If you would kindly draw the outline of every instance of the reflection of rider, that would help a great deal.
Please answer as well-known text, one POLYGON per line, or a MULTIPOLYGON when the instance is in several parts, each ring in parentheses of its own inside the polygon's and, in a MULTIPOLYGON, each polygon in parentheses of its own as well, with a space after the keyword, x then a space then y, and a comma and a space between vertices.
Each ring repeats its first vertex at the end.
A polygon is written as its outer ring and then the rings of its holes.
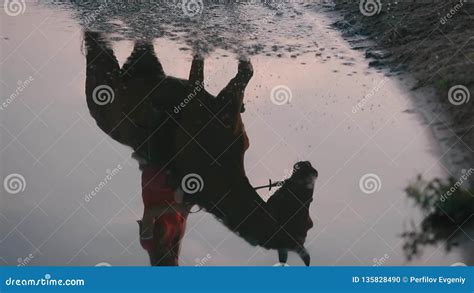
POLYGON ((188 210, 179 205, 175 198, 175 192, 167 182, 167 177, 166 172, 162 172, 161 168, 146 167, 142 172, 142 194, 144 206, 144 213, 142 221, 138 221, 140 228, 140 242, 142 246, 149 254, 152 265, 178 265, 179 247, 180 240, 184 235, 186 219, 188 210))
POLYGON ((121 69, 108 42, 98 33, 86 32, 84 37, 87 51, 87 70, 86 91, 87 103, 91 114, 101 129, 115 140, 134 149, 133 157, 138 160, 142 174, 142 195, 144 206, 143 218, 139 221, 140 239, 143 248, 147 250, 152 265, 178 265, 180 242, 184 234, 188 209, 176 201, 171 177, 173 172, 171 161, 176 152, 172 140, 176 125, 166 112, 177 103, 172 98, 184 97, 186 81, 166 76, 154 52, 153 45, 146 42, 137 42, 130 57, 121 69), (106 103, 98 103, 100 92, 96 90, 105 86, 113 89, 112 98, 106 103))

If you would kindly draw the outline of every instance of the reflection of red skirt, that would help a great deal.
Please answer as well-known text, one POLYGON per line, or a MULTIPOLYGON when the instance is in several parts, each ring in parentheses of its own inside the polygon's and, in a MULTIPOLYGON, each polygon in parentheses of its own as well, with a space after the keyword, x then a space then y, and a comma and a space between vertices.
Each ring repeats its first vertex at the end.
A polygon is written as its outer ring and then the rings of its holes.
MULTIPOLYGON (((141 246, 147 251, 158 250, 168 251, 177 259, 179 248, 179 242, 184 234, 185 228, 185 219, 180 211, 169 212, 154 220, 154 237, 151 239, 140 239, 141 246)), ((166 174, 158 167, 145 167, 142 171, 142 197, 145 208, 160 207, 167 207, 176 204, 174 191, 171 187, 167 185, 166 174)))
POLYGON ((170 256, 178 257, 179 248, 179 242, 184 235, 185 227, 186 222, 184 217, 178 212, 174 213, 170 213, 163 215, 159 218, 155 219, 154 226, 154 233, 153 238, 149 239, 140 239, 140 243, 143 249, 150 251, 158 248, 159 245, 159 250, 168 251, 170 252, 170 256))
POLYGON ((176 203, 174 198, 175 192, 167 184, 166 175, 165 171, 158 167, 144 167, 142 171, 142 195, 143 201, 145 208, 155 206, 166 206, 171 205, 176 203))

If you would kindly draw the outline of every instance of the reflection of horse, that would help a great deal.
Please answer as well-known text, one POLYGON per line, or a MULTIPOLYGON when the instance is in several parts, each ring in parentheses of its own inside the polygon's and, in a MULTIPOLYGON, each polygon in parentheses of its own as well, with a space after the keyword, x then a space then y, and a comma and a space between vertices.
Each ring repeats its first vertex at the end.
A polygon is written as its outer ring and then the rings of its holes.
POLYGON ((204 59, 194 56, 188 81, 166 76, 149 42, 137 42, 130 57, 121 69, 109 45, 99 34, 86 32, 85 37, 87 52, 87 70, 86 93, 88 106, 99 127, 114 139, 134 149, 134 157, 139 161, 142 172, 142 193, 145 207, 140 229, 142 246, 149 252, 152 265, 177 265, 180 245, 190 204, 196 204, 213 214, 229 228, 252 244, 279 250, 281 260, 285 261, 287 249, 297 251, 308 265, 309 256, 303 246, 307 231, 313 226, 309 214, 309 206, 312 199, 314 183, 317 173, 308 162, 301 162, 295 165, 293 174, 272 197, 266 204, 249 183, 244 170, 244 154, 249 144, 240 113, 244 110, 243 101, 244 91, 253 74, 251 62, 240 60, 237 74, 221 92, 215 97, 208 93, 203 86, 204 59))
MULTIPOLYGON (((285 250, 296 250, 309 264, 309 258, 303 246, 307 231, 312 225, 309 215, 309 207, 312 197, 314 183, 317 173, 307 161, 295 164, 294 173, 272 197, 266 204, 256 192, 245 175, 244 164, 244 154, 248 147, 248 140, 240 114, 243 104, 244 91, 253 73, 250 62, 240 61, 237 74, 217 96, 213 97, 202 91, 181 111, 185 118, 181 120, 176 140, 177 147, 180 151, 176 158, 176 166, 182 176, 189 174, 198 174, 202 179, 202 191, 185 197, 204 208, 223 222, 228 228, 237 233, 251 244, 281 250, 284 258, 285 250)), ((203 83, 204 61, 194 57, 189 78, 190 85, 203 83)))

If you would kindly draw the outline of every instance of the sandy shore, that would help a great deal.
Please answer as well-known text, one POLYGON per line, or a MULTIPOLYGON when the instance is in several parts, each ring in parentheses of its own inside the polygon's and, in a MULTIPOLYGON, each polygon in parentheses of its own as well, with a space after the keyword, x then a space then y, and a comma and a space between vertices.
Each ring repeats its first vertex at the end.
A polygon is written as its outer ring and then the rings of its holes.
MULTIPOLYGON (((343 31, 344 36, 352 43, 354 48, 364 50, 367 57, 372 59, 370 65, 378 67, 387 67, 396 72, 407 73, 415 79, 413 90, 434 93, 430 95, 414 95, 425 101, 414 101, 417 106, 424 105, 423 109, 417 108, 425 117, 432 128, 436 138, 440 141, 446 165, 451 176, 459 176, 462 169, 468 169, 474 166, 474 77, 474 4, 460 1, 440 1, 436 3, 417 4, 412 1, 400 1, 396 4, 385 1, 367 1, 375 3, 372 7, 358 1, 336 1, 336 7, 343 15, 343 19, 336 22, 335 26, 343 31), (368 39, 376 45, 367 46, 363 43, 368 39)), ((474 182, 471 177, 471 187, 474 182)))

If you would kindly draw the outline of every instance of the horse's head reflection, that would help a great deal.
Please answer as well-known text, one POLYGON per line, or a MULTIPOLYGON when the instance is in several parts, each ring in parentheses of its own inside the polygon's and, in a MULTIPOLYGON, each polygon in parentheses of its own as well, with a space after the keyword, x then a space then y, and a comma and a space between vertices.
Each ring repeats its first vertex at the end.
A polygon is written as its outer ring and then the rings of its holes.
POLYGON ((307 162, 296 163, 291 178, 281 182, 280 187, 268 202, 263 201, 249 182, 244 169, 244 153, 249 147, 249 141, 240 115, 244 110, 244 91, 253 74, 252 64, 247 60, 239 61, 237 74, 216 97, 204 89, 204 59, 198 56, 193 57, 189 78, 185 80, 166 75, 154 52, 153 44, 141 41, 135 43, 133 51, 121 69, 108 42, 98 33, 86 32, 84 37, 87 51, 87 70, 86 91, 87 103, 91 114, 101 129, 115 140, 131 147, 142 171, 142 193, 144 208, 143 218, 139 221, 140 241, 149 254, 152 265, 177 265, 181 240, 184 234, 186 219, 192 205, 196 205, 214 215, 226 226, 252 244, 279 251, 280 260, 286 262, 287 250, 296 251, 308 266, 311 258, 304 247, 307 231, 313 226, 309 213, 317 171, 307 162))

